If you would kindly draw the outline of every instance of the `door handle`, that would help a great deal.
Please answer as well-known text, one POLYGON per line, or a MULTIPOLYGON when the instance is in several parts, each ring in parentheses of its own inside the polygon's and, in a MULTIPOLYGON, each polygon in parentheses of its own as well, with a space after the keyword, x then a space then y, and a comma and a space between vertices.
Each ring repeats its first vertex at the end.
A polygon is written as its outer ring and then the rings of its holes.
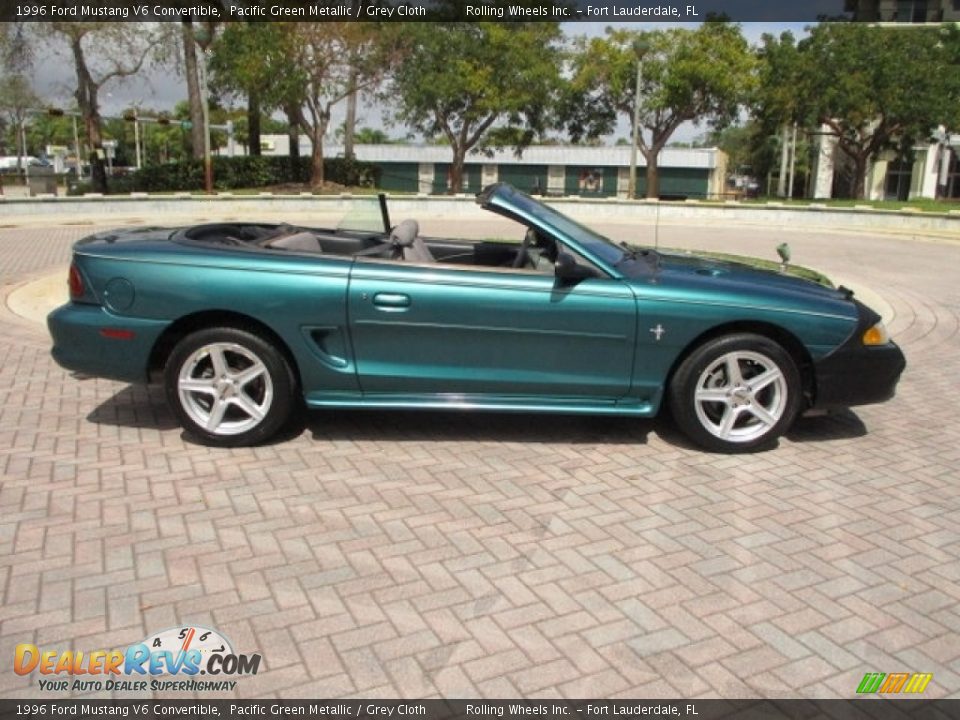
POLYGON ((373 304, 380 308, 391 310, 395 310, 408 308, 411 304, 411 300, 409 296, 405 294, 393 293, 378 293, 373 296, 373 304))

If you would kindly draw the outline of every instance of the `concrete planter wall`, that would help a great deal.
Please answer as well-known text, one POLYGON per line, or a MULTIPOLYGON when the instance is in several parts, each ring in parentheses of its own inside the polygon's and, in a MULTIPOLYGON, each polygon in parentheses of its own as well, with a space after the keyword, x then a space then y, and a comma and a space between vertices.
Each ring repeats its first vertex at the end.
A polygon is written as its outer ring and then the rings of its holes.
MULTIPOLYGON (((117 223, 141 220, 174 224, 179 221, 246 219, 254 217, 269 221, 280 221, 294 216, 304 222, 309 215, 325 219, 346 214, 359 201, 370 201, 369 196, 337 195, 333 196, 293 195, 234 195, 225 193, 211 196, 183 194, 165 196, 153 195, 13 198, 0 196, 0 224, 117 223)), ((922 213, 914 211, 878 210, 866 207, 836 208, 815 205, 793 206, 770 204, 629 201, 608 199, 549 198, 550 203, 573 217, 617 223, 705 225, 722 224, 736 225, 745 224, 796 229, 821 228, 901 232, 960 238, 960 209, 942 213, 922 213)), ((406 217, 485 218, 490 216, 476 205, 472 196, 422 196, 399 195, 389 197, 393 218, 406 217)))

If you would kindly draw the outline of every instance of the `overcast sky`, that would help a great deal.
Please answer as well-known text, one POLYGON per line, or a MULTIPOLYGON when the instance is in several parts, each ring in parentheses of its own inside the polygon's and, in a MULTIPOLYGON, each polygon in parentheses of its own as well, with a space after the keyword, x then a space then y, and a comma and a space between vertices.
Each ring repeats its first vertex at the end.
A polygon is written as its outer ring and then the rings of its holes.
MULTIPOLYGON (((118 116, 126 109, 138 106, 154 111, 171 111, 176 103, 186 99, 185 81, 171 67, 151 67, 135 77, 122 81, 112 81, 106 84, 100 94, 101 113, 107 116, 118 116)), ((64 45, 37 55, 33 79, 35 90, 48 105, 66 107, 73 105, 72 94, 75 87, 75 77, 71 59, 64 45)), ((403 137, 407 132, 406 128, 397 126, 385 126, 385 109, 362 99, 358 111, 358 127, 366 126, 384 129, 391 137, 403 137)), ((565 23, 562 28, 568 37, 579 35, 598 36, 603 34, 606 27, 613 25, 641 29, 664 28, 664 23, 580 23, 565 23)), ((750 44, 756 44, 764 33, 779 33, 788 29, 798 36, 804 35, 804 24, 743 23, 742 28, 750 44)), ((672 140, 678 141, 690 141, 703 133, 706 129, 687 124, 679 129, 672 140)), ((609 140, 629 136, 628 121, 622 117, 618 129, 609 140)), ((342 123, 343 108, 339 107, 331 126, 331 131, 342 123)), ((242 99, 237 103, 242 108, 242 99)))

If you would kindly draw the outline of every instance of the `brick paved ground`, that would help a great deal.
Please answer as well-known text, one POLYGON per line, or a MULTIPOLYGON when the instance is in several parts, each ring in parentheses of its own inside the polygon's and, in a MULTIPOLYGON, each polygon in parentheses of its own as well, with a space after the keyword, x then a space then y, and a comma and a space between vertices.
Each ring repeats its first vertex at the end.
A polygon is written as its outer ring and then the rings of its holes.
MULTIPOLYGON (((797 260, 874 286, 893 308, 891 327, 910 363, 895 401, 836 417, 802 420, 776 451, 748 457, 720 457, 693 450, 664 422, 489 415, 326 413, 313 415, 301 437, 257 449, 213 450, 185 442, 157 391, 100 380, 77 381, 51 363, 46 331, 1 309, 0 357, 0 698, 40 695, 35 679, 10 672, 14 645, 30 641, 47 648, 91 650, 124 646, 163 628, 190 622, 220 628, 240 651, 263 653, 265 669, 238 684, 238 696, 671 696, 850 697, 865 671, 933 671, 927 696, 960 696, 960 458, 958 318, 960 311, 960 246, 861 236, 788 234, 797 260)), ((69 241, 90 228, 0 229, 0 282, 8 283, 66 261, 69 241)), ((769 255, 785 233, 663 227, 660 242, 769 255)))

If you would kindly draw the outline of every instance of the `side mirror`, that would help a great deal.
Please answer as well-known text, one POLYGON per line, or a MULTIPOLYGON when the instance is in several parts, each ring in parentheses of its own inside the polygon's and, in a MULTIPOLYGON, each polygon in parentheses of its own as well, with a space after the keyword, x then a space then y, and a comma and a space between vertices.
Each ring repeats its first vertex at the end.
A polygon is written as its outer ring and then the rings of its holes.
POLYGON ((788 243, 784 242, 776 247, 776 251, 782 262, 785 264, 789 262, 791 258, 791 251, 790 247, 788 243))
POLYGON ((589 268, 584 266, 578 265, 573 257, 569 254, 561 251, 558 255, 555 265, 555 276, 560 279, 567 280, 579 280, 594 277, 594 272, 589 268))
POLYGON ((787 266, 791 258, 791 252, 789 244, 785 242, 776 247, 776 251, 781 260, 780 271, 782 273, 786 272, 787 266))

